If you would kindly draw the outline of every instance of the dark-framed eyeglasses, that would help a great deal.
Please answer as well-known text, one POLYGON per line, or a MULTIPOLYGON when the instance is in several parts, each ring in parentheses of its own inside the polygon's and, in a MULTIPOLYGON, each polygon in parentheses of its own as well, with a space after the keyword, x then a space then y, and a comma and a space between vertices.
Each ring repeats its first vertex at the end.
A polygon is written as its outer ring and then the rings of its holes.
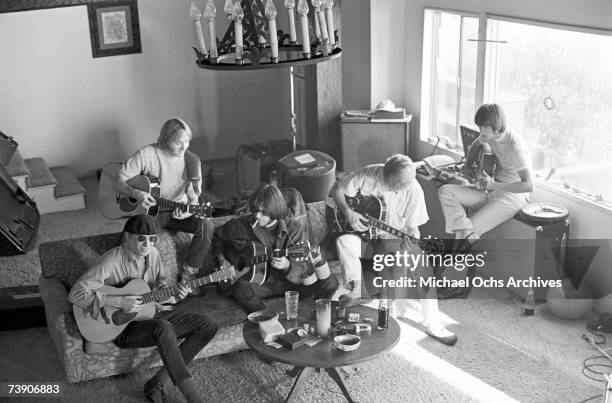
POLYGON ((144 243, 148 240, 150 243, 154 243, 157 241, 158 237, 157 235, 138 235, 137 237, 137 241, 140 243, 144 243))

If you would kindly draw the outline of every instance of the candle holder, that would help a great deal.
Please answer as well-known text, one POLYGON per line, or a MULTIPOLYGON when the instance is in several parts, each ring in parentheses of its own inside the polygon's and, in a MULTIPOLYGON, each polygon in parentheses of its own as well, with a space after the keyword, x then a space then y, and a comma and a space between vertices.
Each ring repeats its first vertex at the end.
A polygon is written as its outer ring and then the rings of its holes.
MULTIPOLYGON (((269 27, 275 28, 276 23, 275 18, 292 18, 289 14, 282 12, 277 13, 272 4, 267 4, 267 11, 262 0, 239 0, 234 3, 230 0, 226 0, 224 10, 228 17, 230 23, 222 39, 212 38, 212 30, 209 35, 216 46, 208 46, 215 49, 216 57, 211 57, 211 52, 204 53, 193 47, 197 58, 196 65, 201 68, 221 71, 252 70, 290 67, 315 64, 340 57, 343 50, 338 46, 338 31, 333 29, 334 24, 328 22, 325 35, 316 36, 315 23, 326 17, 332 22, 333 0, 313 1, 319 6, 323 5, 317 15, 314 7, 304 6, 313 3, 308 0, 300 0, 301 12, 308 10, 305 14, 307 18, 294 18, 290 24, 307 23, 307 27, 301 27, 302 37, 297 37, 295 24, 291 26, 290 32, 278 31, 271 33, 269 27), (240 14, 239 18, 242 31, 242 51, 236 51, 235 30, 236 14, 240 14), (302 36, 308 38, 308 46, 304 46, 302 36), (329 36, 333 32, 333 39, 329 36), (292 40, 293 35, 297 40, 292 40)), ((295 13, 295 1, 287 0, 284 3, 286 13, 295 13)), ((212 16, 207 12, 205 18, 210 23, 212 16)))

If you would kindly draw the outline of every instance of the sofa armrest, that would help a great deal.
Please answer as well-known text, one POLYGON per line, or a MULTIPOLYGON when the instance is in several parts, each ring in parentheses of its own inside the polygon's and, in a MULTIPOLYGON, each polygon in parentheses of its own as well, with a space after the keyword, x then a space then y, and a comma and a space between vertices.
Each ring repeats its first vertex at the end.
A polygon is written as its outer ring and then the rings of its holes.
POLYGON ((64 326, 64 316, 66 312, 72 314, 72 306, 68 300, 68 292, 62 281, 56 278, 49 278, 42 276, 39 279, 39 288, 45 311, 47 325, 49 333, 61 362, 64 364, 64 346, 63 335, 65 331, 64 326))

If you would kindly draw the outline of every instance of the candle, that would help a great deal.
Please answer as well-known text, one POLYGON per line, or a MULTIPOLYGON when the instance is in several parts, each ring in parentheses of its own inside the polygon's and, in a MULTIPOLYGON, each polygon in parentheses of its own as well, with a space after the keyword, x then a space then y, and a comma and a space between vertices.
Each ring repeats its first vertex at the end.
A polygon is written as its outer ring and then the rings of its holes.
POLYGON ((295 0, 285 0, 285 7, 287 8, 289 23, 289 27, 290 43, 292 44, 296 44, 297 42, 297 36, 295 26, 295 19, 294 14, 295 0))
POLYGON ((271 57, 271 61, 274 63, 278 62, 278 40, 276 26, 276 19, 277 11, 274 4, 272 0, 267 0, 265 7, 265 15, 268 20, 268 28, 270 36, 271 57))
POLYGON ((328 32, 329 40, 331 45, 335 44, 334 24, 333 17, 333 0, 324 0, 325 2, 325 8, 328 32))
POLYGON ((224 9, 224 11, 228 18, 228 20, 233 20, 234 6, 233 0, 225 0, 224 9))
POLYGON ((315 35, 318 39, 319 38, 321 37, 321 33, 319 21, 317 17, 319 9, 313 3, 314 13, 314 17, 315 31, 315 35))
POLYGON ((243 54, 243 36, 242 21, 244 14, 239 0, 235 5, 233 14, 234 20, 235 51, 235 57, 237 64, 242 64, 243 54))
POLYGON ((200 20, 201 16, 201 13, 198 7, 192 2, 190 12, 190 17, 194 22, 196 30, 196 36, 198 43, 201 54, 207 55, 207 51, 205 43, 204 38, 203 32, 200 20))
POLYGON ((310 41, 309 34, 308 15, 309 7, 306 0, 299 0, 297 8, 298 13, 300 16, 300 21, 302 37, 302 43, 304 58, 309 59, 311 56, 310 41))
POLYGON ((216 11, 216 7, 213 0, 208 0, 204 11, 204 15, 208 22, 209 33, 210 43, 210 51, 209 53, 210 59, 216 59, 218 55, 217 52, 216 36, 215 23, 216 11))
POLYGON ((320 29, 317 32, 317 37, 321 37, 321 42, 325 42, 328 37, 327 27, 324 14, 321 10, 322 0, 312 0, 312 4, 315 9, 315 21, 319 22, 320 29))

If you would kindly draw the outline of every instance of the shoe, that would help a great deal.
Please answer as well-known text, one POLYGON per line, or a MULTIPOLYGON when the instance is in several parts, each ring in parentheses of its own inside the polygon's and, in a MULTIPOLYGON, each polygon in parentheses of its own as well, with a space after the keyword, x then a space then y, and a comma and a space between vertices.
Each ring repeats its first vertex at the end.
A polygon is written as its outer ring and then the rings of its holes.
POLYGON ((457 336, 444 327, 442 326, 438 326, 426 325, 426 334, 435 339, 446 345, 450 346, 454 346, 458 340, 457 336))
POLYGON ((166 397, 163 385, 157 382, 153 382, 151 381, 146 382, 144 388, 144 393, 148 401, 155 403, 162 403, 166 401, 166 397))
POLYGON ((357 297, 351 296, 351 294, 344 294, 339 297, 339 306, 344 307, 349 307, 359 305, 361 302, 361 298, 357 297))
POLYGON ((456 245, 453 249, 453 253, 464 254, 468 254, 472 252, 474 247, 480 240, 480 239, 474 232, 470 232, 466 237, 462 239, 458 239, 456 245))

